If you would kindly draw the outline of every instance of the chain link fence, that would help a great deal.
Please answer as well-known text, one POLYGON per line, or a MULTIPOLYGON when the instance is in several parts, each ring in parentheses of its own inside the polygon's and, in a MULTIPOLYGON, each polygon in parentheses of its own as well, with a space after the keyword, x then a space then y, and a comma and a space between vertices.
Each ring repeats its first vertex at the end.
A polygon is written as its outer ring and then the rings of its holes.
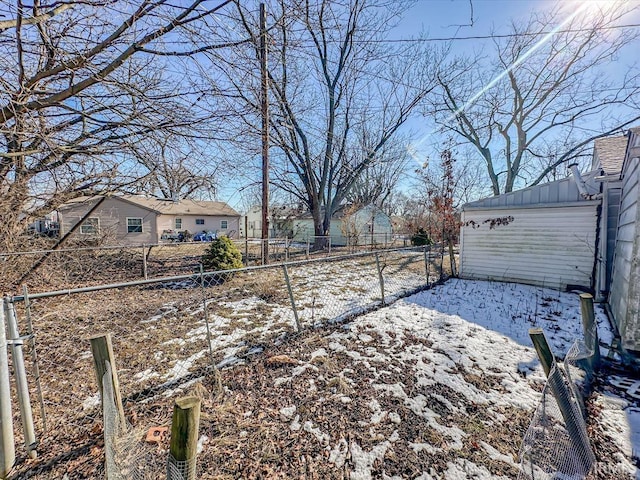
MULTIPOLYGON (((167 242, 153 245, 84 247, 80 246, 50 250, 44 249, 20 252, 0 253, 0 287, 5 291, 15 291, 26 283, 32 292, 44 292, 117 282, 131 282, 139 280, 191 274, 196 271, 209 242, 167 242)), ((235 245, 242 252, 244 266, 251 266, 314 259, 378 249, 407 247, 408 239, 384 234, 381 238, 375 237, 372 243, 360 245, 332 245, 331 237, 310 237, 298 242, 287 238, 234 240, 235 245), (268 256, 265 262, 265 244, 268 256)))
POLYGON ((593 349, 588 348, 584 340, 575 340, 566 355, 563 364, 554 363, 550 371, 542 393, 542 399, 535 412, 532 420, 523 440, 520 453, 521 471, 517 479, 522 480, 583 479, 589 474, 596 460, 589 441, 582 402, 582 396, 575 381, 584 381, 584 372, 577 366, 594 354, 593 349))
MULTIPOLYGON (((101 478, 98 466, 102 464, 103 422, 114 458, 138 451, 145 464, 157 464, 158 456, 164 460, 162 472, 166 468, 167 446, 161 442, 151 448, 134 449, 128 440, 131 433, 139 440, 148 429, 170 423, 172 399, 195 391, 205 399, 214 396, 222 389, 215 369, 244 362, 294 332, 324 322, 339 321, 368 310, 425 287, 441 278, 443 257, 424 248, 410 248, 380 251, 221 272, 210 272, 44 293, 26 292, 8 299, 17 316, 20 333, 27 334, 23 347, 27 361, 29 391, 37 407, 32 410, 37 442, 38 459, 26 465, 24 449, 18 448, 17 473, 29 471, 29 479, 62 478, 67 470, 75 472, 69 478, 101 478), (101 398, 93 369, 89 338, 111 332, 122 396, 130 430, 121 434, 107 427, 107 411, 101 414, 101 398), (75 464, 73 459, 88 451, 94 453, 93 461, 75 464)), ((21 437, 17 416, 14 420, 17 443, 21 437)), ((120 478, 152 478, 131 476, 133 469, 120 478)))

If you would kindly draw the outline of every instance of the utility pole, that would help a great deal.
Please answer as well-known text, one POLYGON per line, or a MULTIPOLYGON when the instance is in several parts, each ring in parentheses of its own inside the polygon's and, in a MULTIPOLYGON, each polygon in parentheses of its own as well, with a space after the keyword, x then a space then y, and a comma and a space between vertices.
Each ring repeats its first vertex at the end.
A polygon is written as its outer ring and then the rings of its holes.
POLYGON ((269 264, 269 159, 269 122, 268 99, 267 55, 266 7, 264 3, 260 3, 260 52, 261 86, 262 136, 262 244, 263 254, 262 256, 264 264, 269 264))

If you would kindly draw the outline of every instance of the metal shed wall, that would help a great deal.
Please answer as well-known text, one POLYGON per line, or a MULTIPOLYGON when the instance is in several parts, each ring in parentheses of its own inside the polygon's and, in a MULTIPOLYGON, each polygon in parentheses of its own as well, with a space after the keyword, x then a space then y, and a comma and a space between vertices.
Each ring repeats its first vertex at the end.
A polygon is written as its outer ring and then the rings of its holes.
POLYGON ((610 308, 621 335, 623 346, 627 349, 640 351, 640 322, 639 316, 640 293, 640 268, 638 255, 640 254, 640 210, 639 205, 640 188, 639 184, 640 170, 640 135, 635 137, 634 142, 630 148, 623 170, 622 179, 622 192, 618 225, 617 240, 613 265, 612 279, 609 300, 610 308))
POLYGON ((462 218, 460 272, 462 278, 508 281, 564 289, 569 285, 592 287, 596 241, 598 200, 577 202, 496 208, 465 208, 462 218), (496 224, 491 228, 491 219, 509 219, 501 224, 496 224))

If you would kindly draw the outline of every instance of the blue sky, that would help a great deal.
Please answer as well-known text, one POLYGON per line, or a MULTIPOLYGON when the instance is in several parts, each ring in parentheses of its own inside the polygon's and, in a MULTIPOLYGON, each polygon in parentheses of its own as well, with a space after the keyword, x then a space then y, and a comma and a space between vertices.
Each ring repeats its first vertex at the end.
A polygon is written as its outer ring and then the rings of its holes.
MULTIPOLYGON (((471 0, 418 0, 415 4, 399 22, 397 27, 389 37, 394 38, 414 38, 420 36, 431 38, 477 36, 482 36, 494 33, 509 33, 509 24, 512 19, 526 20, 533 12, 548 10, 560 5, 569 14, 586 3, 592 4, 594 8, 599 4, 605 4, 608 0, 471 0)), ((414 141, 429 145, 433 132, 433 127, 427 118, 414 118, 406 125, 414 141)), ((607 72, 611 76, 623 71, 624 67, 640 59, 637 53, 640 49, 640 45, 631 45, 621 56, 617 65, 611 65, 607 72)), ((490 45, 491 40, 458 40, 453 43, 452 54, 477 51, 485 45, 490 45)), ((236 186, 228 185, 219 191, 220 199, 229 202, 232 207, 242 209, 241 199, 236 186)), ((640 11, 637 10, 624 19, 624 23, 640 23, 640 11)), ((640 7, 640 0, 627 0, 627 4, 635 4, 640 7)))

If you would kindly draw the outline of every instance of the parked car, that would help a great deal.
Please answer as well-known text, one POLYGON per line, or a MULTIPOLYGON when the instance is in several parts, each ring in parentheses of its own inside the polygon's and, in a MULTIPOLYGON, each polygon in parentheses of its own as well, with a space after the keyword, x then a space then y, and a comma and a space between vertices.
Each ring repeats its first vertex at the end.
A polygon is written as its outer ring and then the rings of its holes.
POLYGON ((210 242, 216 239, 217 237, 216 233, 211 231, 207 232, 208 231, 203 231, 199 233, 196 233, 193 237, 193 241, 210 242))

